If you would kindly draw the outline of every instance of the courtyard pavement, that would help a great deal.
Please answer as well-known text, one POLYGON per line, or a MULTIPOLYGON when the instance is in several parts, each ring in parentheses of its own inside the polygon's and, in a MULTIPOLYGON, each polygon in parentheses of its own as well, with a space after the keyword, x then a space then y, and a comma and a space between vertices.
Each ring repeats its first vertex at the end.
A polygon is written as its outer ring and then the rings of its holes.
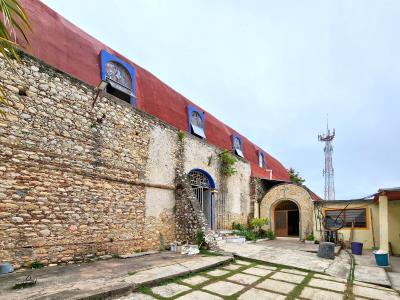
POLYGON ((350 264, 350 258, 345 251, 341 251, 339 255, 336 256, 334 260, 319 258, 315 253, 294 249, 288 249, 286 245, 281 246, 281 243, 272 241, 266 241, 266 242, 243 244, 226 243, 218 246, 224 251, 235 254, 237 256, 269 263, 284 265, 307 270, 315 272, 326 273, 333 276, 343 278, 347 278, 351 267, 350 264))
POLYGON ((400 291, 400 257, 390 256, 389 260, 391 267, 391 271, 386 273, 383 269, 376 266, 375 259, 373 255, 372 250, 363 250, 363 255, 354 255, 356 263, 355 272, 355 279, 361 281, 368 282, 377 283, 385 285, 390 285, 396 290, 400 291))
POLYGON ((400 300, 399 294, 394 290, 374 285, 364 283, 348 284, 346 279, 340 278, 318 273, 290 268, 279 265, 266 264, 240 260, 236 260, 235 262, 209 270, 183 277, 173 279, 159 284, 141 288, 135 292, 116 299, 121 300, 141 300, 164 299, 195 300, 240 299, 239 300, 269 299, 273 300, 294 299, 328 300, 359 299, 400 300))
POLYGON ((201 255, 191 256, 183 255, 170 252, 162 252, 154 254, 126 259, 116 258, 81 264, 72 264, 61 266, 47 267, 37 270, 19 270, 13 273, 0 276, 0 299, 14 300, 29 299, 41 300, 48 299, 102 299, 134 290, 145 284, 153 284, 170 278, 208 269, 233 260, 232 256, 205 256, 201 255), (30 274, 37 280, 37 284, 32 287, 16 290, 12 287, 17 283, 21 283, 30 274))

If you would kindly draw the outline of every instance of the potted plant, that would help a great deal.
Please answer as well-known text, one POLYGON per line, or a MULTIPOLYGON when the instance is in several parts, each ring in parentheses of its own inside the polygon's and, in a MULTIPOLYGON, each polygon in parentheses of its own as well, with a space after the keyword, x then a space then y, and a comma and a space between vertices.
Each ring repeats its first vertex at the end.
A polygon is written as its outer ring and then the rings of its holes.
POLYGON ((305 243, 308 244, 314 244, 315 242, 315 238, 312 232, 311 234, 307 235, 306 240, 305 238, 305 243))

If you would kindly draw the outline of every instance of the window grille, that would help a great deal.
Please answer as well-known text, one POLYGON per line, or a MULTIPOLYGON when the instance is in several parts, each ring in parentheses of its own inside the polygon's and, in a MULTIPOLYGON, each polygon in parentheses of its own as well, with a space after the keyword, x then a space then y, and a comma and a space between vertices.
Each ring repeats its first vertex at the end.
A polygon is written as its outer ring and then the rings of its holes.
POLYGON ((334 210, 329 210, 325 211, 325 222, 327 228, 351 228, 354 222, 354 227, 359 228, 367 228, 366 209, 362 208, 363 209, 356 209, 334 210))
POLYGON ((189 174, 189 179, 192 187, 200 187, 208 189, 210 188, 210 183, 207 177, 202 173, 198 171, 191 171, 189 174))

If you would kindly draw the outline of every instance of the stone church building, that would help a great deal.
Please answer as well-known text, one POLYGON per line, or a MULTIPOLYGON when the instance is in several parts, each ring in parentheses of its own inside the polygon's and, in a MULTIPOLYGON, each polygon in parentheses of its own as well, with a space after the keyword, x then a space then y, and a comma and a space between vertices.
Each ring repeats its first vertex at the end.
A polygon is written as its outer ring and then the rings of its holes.
POLYGON ((193 242, 199 229, 205 231, 209 240, 219 230, 231 228, 232 222, 245 223, 255 216, 267 217, 271 219, 270 227, 279 236, 297 236, 302 239, 313 230, 313 201, 319 198, 306 188, 292 184, 285 167, 265 150, 252 143, 245 137, 169 87, 149 72, 81 30, 39 1, 24 0, 22 3, 30 17, 33 30, 28 36, 30 43, 29 47, 21 41, 21 63, 16 63, 16 72, 7 66, 0 56, 0 85, 6 90, 10 105, 1 109, 7 114, 0 122, 0 261, 11 261, 17 267, 39 260, 45 264, 83 260, 107 254, 121 254, 163 248, 173 241, 193 242), (225 149, 237 158, 235 175, 225 176, 221 170, 225 149))

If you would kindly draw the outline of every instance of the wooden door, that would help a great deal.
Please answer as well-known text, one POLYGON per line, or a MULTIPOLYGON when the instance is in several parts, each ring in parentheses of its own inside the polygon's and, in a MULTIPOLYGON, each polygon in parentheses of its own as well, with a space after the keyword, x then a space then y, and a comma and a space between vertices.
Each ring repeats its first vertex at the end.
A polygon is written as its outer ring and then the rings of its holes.
POLYGON ((275 211, 275 235, 279 237, 284 237, 288 236, 288 214, 286 210, 281 210, 283 211, 275 211))

